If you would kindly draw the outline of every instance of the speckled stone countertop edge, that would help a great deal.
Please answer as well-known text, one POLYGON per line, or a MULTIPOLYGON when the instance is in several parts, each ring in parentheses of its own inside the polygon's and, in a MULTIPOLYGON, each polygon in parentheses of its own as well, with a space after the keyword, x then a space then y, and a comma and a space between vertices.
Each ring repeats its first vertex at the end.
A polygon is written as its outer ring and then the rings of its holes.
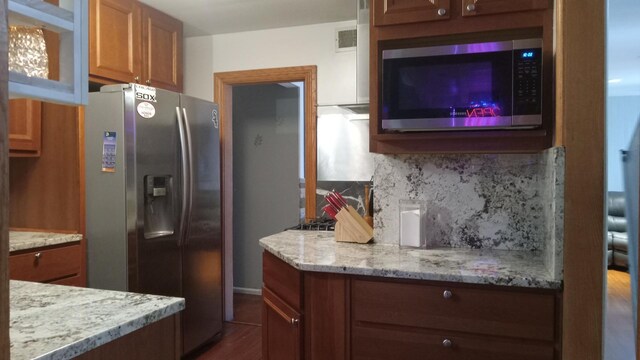
POLYGON ((18 360, 62 360, 71 359, 156 322, 176 314, 185 309, 186 304, 184 298, 151 295, 136 293, 37 283, 24 281, 10 280, 10 299, 11 309, 10 316, 11 358, 18 360))
POLYGON ((81 340, 77 341, 34 358, 31 360, 49 360, 70 359, 76 357, 129 334, 151 324, 173 315, 185 309, 185 304, 184 300, 176 300, 174 304, 169 305, 162 309, 155 310, 149 313, 141 314, 139 318, 131 320, 118 326, 103 331, 81 340))
MULTIPOLYGON (((319 264, 301 261, 285 254, 272 246, 264 239, 273 238, 272 236, 258 240, 260 246, 286 263, 301 271, 316 272, 325 272, 342 274, 380 277, 402 279, 466 283, 470 284, 489 285, 556 290, 562 289, 563 285, 562 280, 556 280, 552 278, 550 273, 545 277, 532 277, 499 275, 477 274, 422 272, 382 268, 374 268, 347 266, 342 266, 327 264, 319 264)), ((387 244, 368 244, 363 246, 390 246, 387 244)))
POLYGON ((72 234, 48 232, 22 231, 9 231, 9 249, 10 253, 13 252, 27 250, 49 246, 58 245, 82 240, 82 234, 72 234))

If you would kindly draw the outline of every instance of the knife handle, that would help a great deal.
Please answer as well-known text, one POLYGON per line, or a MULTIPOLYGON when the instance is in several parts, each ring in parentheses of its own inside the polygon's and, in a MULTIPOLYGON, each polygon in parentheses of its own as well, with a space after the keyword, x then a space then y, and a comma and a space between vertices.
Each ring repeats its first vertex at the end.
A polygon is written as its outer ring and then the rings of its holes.
POLYGON ((329 215, 332 219, 337 220, 336 217, 337 213, 334 209, 332 205, 331 206, 330 204, 323 207, 322 210, 329 215))
POLYGON ((325 200, 335 208, 336 212, 337 212, 344 207, 336 198, 335 196, 332 196, 332 193, 330 193, 325 196, 325 200))
POLYGON ((332 193, 344 207, 348 206, 348 204, 344 197, 338 192, 334 190, 332 193))

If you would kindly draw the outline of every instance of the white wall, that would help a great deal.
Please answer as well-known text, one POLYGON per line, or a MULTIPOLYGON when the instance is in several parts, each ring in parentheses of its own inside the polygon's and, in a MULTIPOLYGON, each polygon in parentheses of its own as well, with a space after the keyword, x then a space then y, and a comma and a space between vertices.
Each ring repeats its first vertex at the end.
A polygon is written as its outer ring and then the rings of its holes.
POLYGON ((318 65, 318 104, 356 103, 356 51, 336 52, 334 41, 336 28, 354 27, 355 21, 349 21, 227 34, 185 39, 184 61, 185 93, 193 96, 211 99, 213 92, 212 73, 217 72, 260 69, 278 67, 318 65))
POLYGON ((213 100, 213 44, 211 35, 201 37, 184 38, 183 70, 184 82, 184 93, 192 96, 211 101, 213 100))

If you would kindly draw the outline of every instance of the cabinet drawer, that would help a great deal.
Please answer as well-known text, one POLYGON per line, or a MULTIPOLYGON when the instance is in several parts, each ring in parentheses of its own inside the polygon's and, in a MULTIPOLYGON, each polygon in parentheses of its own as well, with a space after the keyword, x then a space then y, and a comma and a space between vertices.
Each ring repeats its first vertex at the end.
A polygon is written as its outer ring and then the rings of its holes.
POLYGON ((405 283, 378 281, 370 281, 358 279, 352 282, 352 318, 355 323, 395 325, 427 329, 434 329, 547 341, 554 341, 555 294, 551 293, 541 293, 533 291, 485 289, 455 285, 431 283, 405 283))
POLYGON ((72 276, 80 273, 81 267, 81 249, 80 245, 73 245, 56 248, 40 250, 22 254, 9 256, 10 279, 41 282, 48 282, 54 280, 72 276))
POLYGON ((490 15, 503 13, 527 11, 532 10, 543 10, 548 8, 549 0, 462 0, 462 15, 465 16, 490 15))
POLYGON ((445 332, 427 332, 416 329, 397 329, 354 327, 352 331, 352 359, 372 360, 379 359, 415 360, 430 359, 463 360, 554 360, 554 349, 553 345, 530 343, 520 340, 514 340, 466 335, 452 335, 445 332), (445 340, 449 341, 449 346, 445 346, 445 340))
POLYGON ((273 255, 265 251, 263 254, 263 280, 264 286, 284 301, 296 311, 301 311, 302 295, 302 273, 273 255))
POLYGON ((73 275, 75 276, 67 277, 58 280, 52 281, 49 283, 52 284, 62 285, 69 286, 84 287, 86 286, 82 281, 81 277, 78 275, 73 275))
POLYGON ((419 0, 377 0, 373 2, 373 20, 375 26, 380 26, 393 25, 449 19, 450 15, 450 0, 433 0, 429 1, 419 0))

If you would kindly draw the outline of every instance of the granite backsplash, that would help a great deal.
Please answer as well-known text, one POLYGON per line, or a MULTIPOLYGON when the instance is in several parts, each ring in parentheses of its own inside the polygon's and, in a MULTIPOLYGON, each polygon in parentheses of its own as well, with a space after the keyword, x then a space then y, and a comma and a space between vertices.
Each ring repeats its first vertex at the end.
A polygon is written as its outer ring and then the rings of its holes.
POLYGON ((374 156, 374 240, 379 243, 399 244, 399 218, 398 205, 400 199, 419 200, 426 202, 426 225, 427 247, 447 247, 539 251, 544 252, 548 269, 558 276, 562 274, 562 253, 564 177, 564 148, 552 148, 543 152, 532 154, 459 154, 438 155, 428 154, 378 155, 374 156))

